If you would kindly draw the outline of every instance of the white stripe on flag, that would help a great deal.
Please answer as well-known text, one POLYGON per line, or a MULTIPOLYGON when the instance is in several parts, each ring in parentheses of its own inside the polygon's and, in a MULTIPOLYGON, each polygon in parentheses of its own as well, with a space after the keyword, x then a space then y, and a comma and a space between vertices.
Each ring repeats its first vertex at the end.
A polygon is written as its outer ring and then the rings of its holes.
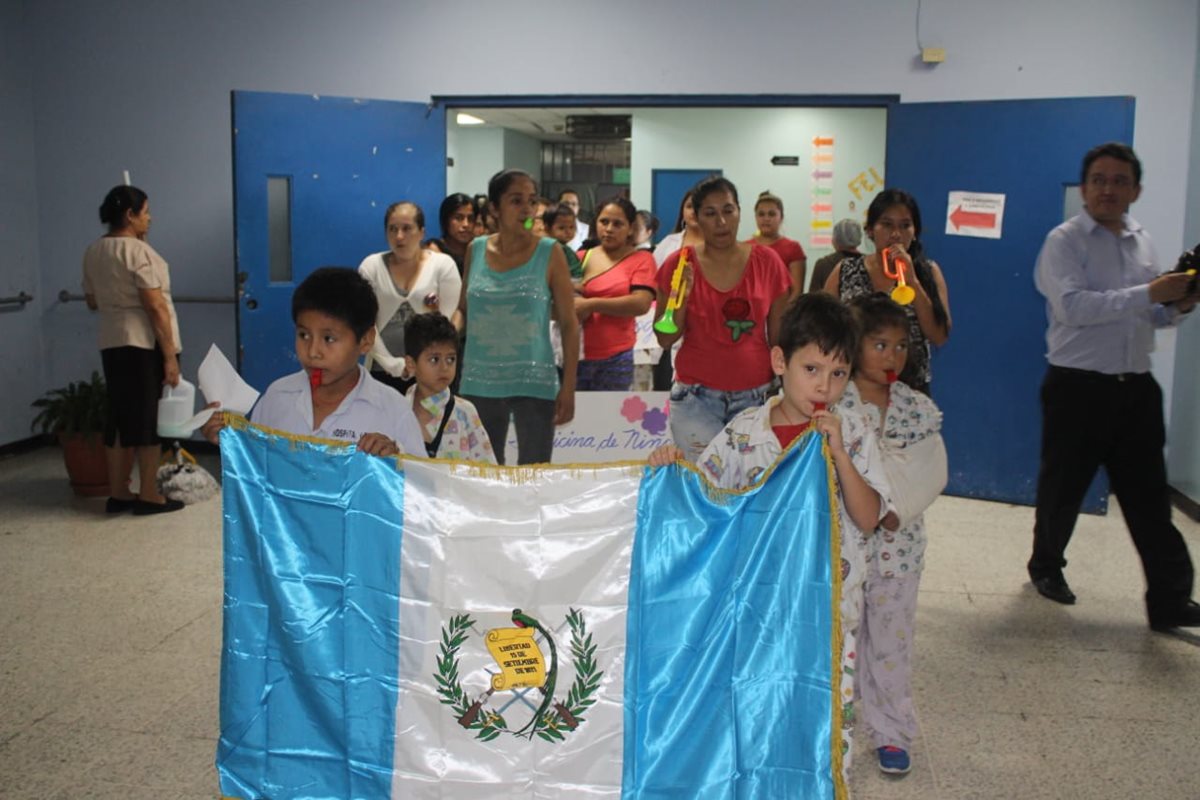
MULTIPOLYGON (((561 797, 620 797, 622 776, 623 706, 627 591, 642 467, 540 471, 536 483, 520 484, 521 470, 481 477, 466 466, 407 461, 400 585, 399 697, 397 706, 393 798, 561 797), (543 730, 543 736, 514 735, 534 717, 544 698, 537 689, 487 692, 498 668, 483 642, 488 630, 514 628, 513 611, 518 608, 539 621, 555 639, 559 669, 548 713, 561 706, 567 713, 552 716, 558 733, 543 730), (501 714, 505 726, 463 728, 461 711, 480 699, 477 721, 501 714), (448 704, 439 690, 439 676, 453 688, 455 678, 466 696, 461 702, 448 704), (572 653, 572 638, 594 645, 594 668, 572 653), (456 650, 445 645, 462 614, 474 623, 460 632, 465 638, 456 650), (593 684, 594 692, 571 692, 593 684)), ((549 667, 550 648, 538 638, 549 667)))

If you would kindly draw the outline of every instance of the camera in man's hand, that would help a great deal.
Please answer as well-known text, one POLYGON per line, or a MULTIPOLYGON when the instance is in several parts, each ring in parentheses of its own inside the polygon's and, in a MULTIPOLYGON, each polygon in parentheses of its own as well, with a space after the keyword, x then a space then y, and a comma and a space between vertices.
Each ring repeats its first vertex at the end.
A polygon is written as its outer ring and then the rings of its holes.
POLYGON ((1200 243, 1182 254, 1171 272, 1191 274, 1192 278, 1188 285, 1187 294, 1192 296, 1200 293, 1200 243))

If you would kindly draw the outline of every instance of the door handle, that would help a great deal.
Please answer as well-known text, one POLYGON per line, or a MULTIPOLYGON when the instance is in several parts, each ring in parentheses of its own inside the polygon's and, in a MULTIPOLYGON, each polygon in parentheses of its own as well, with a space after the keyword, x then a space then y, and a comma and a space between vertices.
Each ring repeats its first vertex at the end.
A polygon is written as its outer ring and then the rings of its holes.
POLYGON ((8 307, 15 306, 19 310, 24 308, 26 304, 32 302, 34 297, 22 290, 17 296, 9 297, 0 297, 0 308, 7 310, 8 307))

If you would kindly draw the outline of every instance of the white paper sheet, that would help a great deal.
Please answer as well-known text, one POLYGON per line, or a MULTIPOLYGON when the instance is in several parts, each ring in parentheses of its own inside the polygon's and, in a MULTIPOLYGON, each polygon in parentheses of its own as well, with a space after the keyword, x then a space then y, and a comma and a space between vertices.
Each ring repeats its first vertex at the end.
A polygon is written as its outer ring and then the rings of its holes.
MULTIPOLYGON (((198 372, 199 387, 207 403, 218 402, 221 409, 247 415, 261 394, 244 381, 221 350, 213 343, 200 366, 198 372)), ((189 425, 199 419, 197 426, 202 425, 211 415, 215 409, 206 409, 189 421, 189 425)))

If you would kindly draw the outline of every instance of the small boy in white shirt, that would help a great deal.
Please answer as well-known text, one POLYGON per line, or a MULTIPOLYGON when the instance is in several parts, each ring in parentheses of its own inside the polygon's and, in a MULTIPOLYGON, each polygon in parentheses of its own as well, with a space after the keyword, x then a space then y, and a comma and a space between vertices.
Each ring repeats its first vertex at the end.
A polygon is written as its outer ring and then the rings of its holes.
MULTIPOLYGON (((419 427, 410 407, 398 392, 374 379, 358 362, 370 351, 376 337, 375 321, 378 305, 372 286, 354 269, 327 267, 314 271, 296 289, 292 298, 292 315, 296 328, 295 348, 302 370, 274 381, 251 410, 250 422, 294 434, 354 442, 361 452, 388 457, 402 453, 424 455, 425 451, 419 427)), ((225 423, 223 414, 215 414, 202 429, 205 438, 215 444, 225 423)))
MULTIPOLYGON (((883 469, 877 439, 861 412, 846 409, 839 416, 829 410, 846 389, 859 349, 859 331, 851 312, 830 294, 804 294, 788 306, 780 324, 779 343, 770 350, 773 370, 782 380, 782 392, 762 405, 736 415, 701 453, 696 465, 720 489, 743 489, 758 482, 791 443, 810 428, 825 436, 837 476, 840 523, 842 590, 840 601, 843 647, 840 691, 843 704, 843 769, 849 770, 852 733, 856 635, 863 612, 863 584, 866 572, 865 536, 872 534, 890 510, 890 491, 883 469)), ((662 466, 686 458, 684 452, 674 445, 665 445, 650 455, 651 466, 662 466)))
POLYGON ((438 312, 417 315, 406 322, 404 334, 406 372, 416 379, 406 394, 421 430, 427 455, 432 458, 496 464, 496 458, 487 433, 475 407, 471 402, 453 394, 450 388, 458 368, 458 333, 450 320, 438 312))

